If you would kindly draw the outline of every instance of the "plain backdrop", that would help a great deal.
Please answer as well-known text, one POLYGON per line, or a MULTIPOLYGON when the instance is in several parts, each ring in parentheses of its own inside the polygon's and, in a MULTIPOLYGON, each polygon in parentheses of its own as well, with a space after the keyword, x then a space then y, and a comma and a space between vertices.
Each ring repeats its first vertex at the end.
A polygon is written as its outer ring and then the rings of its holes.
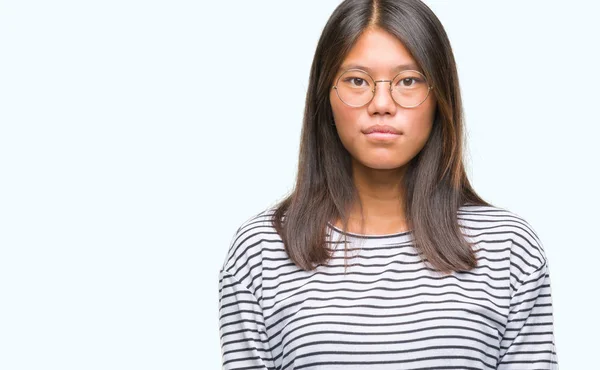
MULTIPOLYGON (((219 369, 221 358, 218 329, 218 273, 235 230, 244 221, 290 192, 295 178, 302 115, 310 65, 323 25, 340 1, 190 1, 178 0, 30 1, 0 1, 0 369, 219 369)), ((599 229, 599 104, 598 5, 592 1, 431 1, 426 1, 444 25, 454 48, 464 102, 468 140, 466 161, 473 186, 485 199, 525 217, 541 237, 552 269, 556 344, 561 369, 588 369, 597 362, 599 229)))

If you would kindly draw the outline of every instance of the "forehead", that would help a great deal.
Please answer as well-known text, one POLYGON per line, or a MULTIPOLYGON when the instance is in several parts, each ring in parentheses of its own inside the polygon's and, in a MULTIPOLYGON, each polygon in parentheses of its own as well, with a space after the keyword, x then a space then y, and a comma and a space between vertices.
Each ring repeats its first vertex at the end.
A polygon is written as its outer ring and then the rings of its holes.
POLYGON ((401 41, 394 36, 387 32, 379 29, 371 29, 364 32, 358 39, 342 62, 338 71, 354 68, 362 69, 370 73, 379 73, 386 74, 393 73, 408 69, 422 71, 411 54, 401 41))

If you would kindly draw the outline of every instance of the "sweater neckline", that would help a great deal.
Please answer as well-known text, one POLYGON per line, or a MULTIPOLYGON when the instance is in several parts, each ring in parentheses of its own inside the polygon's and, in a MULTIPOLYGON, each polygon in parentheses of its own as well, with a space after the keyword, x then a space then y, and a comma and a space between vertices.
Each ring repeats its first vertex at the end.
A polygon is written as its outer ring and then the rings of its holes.
POLYGON ((344 231, 331 223, 327 221, 327 226, 330 231, 330 235, 343 239, 344 235, 348 240, 367 241, 383 241, 387 243, 392 242, 407 241, 412 239, 413 235, 413 231, 411 230, 396 233, 386 234, 360 234, 347 231, 344 231))

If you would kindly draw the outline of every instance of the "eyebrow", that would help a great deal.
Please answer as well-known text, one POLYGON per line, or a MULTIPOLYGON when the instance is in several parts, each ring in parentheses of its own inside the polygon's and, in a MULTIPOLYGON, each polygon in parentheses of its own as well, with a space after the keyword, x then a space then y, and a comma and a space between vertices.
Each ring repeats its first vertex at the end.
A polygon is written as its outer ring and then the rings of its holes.
MULTIPOLYGON (((421 72, 420 68, 415 64, 414 63, 411 63, 407 64, 402 64, 397 66, 392 69, 392 72, 397 72, 405 70, 416 70, 421 72)), ((342 65, 340 68, 340 72, 341 70, 354 69, 359 69, 372 73, 371 69, 368 67, 357 64, 346 64, 348 65, 342 65)))

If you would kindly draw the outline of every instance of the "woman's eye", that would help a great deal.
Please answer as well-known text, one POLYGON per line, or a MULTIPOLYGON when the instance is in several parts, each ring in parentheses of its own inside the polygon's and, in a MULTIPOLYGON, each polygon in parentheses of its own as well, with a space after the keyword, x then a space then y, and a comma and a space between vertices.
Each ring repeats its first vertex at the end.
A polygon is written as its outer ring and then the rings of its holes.
POLYGON ((421 81, 420 80, 420 79, 410 77, 412 78, 404 78, 399 81, 399 85, 402 87, 411 87, 421 81))
POLYGON ((349 78, 345 81, 349 81, 351 84, 352 85, 360 87, 363 86, 363 82, 365 82, 365 80, 361 78, 360 78, 353 77, 349 78))
POLYGON ((410 86, 414 84, 414 79, 412 78, 405 78, 400 81, 404 86, 410 86))

